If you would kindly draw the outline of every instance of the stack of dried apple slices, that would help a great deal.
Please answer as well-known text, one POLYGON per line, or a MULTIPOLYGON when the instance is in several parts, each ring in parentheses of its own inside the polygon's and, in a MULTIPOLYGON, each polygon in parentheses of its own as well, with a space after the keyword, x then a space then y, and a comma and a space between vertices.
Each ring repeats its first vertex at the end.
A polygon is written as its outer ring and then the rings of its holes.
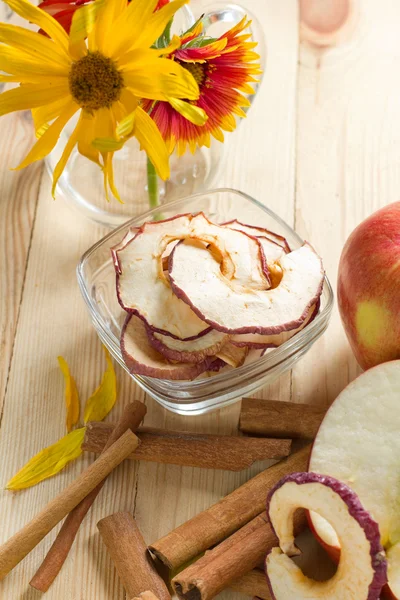
POLYGON ((237 367, 260 356, 265 349, 279 346, 304 328, 317 314, 324 281, 324 272, 321 259, 307 242, 293 252, 283 237, 266 229, 245 225, 236 220, 220 225, 213 223, 203 213, 179 215, 168 220, 146 223, 140 228, 130 230, 122 241, 111 250, 117 278, 117 292, 119 303, 128 314, 122 331, 121 347, 124 360, 132 373, 169 380, 191 380, 208 371, 216 371, 227 365, 237 367))

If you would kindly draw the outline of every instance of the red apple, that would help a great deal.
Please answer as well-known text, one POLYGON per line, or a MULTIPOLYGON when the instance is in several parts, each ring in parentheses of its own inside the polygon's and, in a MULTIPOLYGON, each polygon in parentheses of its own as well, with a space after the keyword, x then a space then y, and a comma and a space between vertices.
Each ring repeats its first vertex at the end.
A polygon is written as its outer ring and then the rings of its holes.
POLYGON ((363 369, 367 369, 378 364, 395 359, 400 357, 400 202, 396 202, 381 209, 362 222, 352 233, 345 244, 340 260, 338 279, 338 302, 341 318, 350 344, 358 362, 363 369))

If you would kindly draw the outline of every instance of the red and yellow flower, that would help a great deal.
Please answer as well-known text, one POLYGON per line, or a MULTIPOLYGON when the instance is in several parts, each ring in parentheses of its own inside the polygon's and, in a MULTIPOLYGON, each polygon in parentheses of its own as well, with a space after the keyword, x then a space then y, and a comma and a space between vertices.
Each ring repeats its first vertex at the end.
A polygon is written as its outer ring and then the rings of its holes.
POLYGON ((144 106, 158 126, 171 153, 177 147, 178 154, 182 155, 188 147, 193 154, 197 147, 210 146, 211 136, 220 141, 224 141, 224 131, 230 132, 236 129, 236 117, 246 117, 244 109, 250 105, 247 95, 255 93, 251 84, 258 82, 257 76, 261 74, 258 54, 254 52, 255 42, 250 41, 251 35, 242 32, 249 27, 250 23, 245 17, 241 22, 217 39, 209 42, 202 36, 203 28, 201 21, 180 38, 174 38, 172 42, 174 49, 169 57, 191 72, 199 86, 200 93, 199 99, 194 101, 177 100, 171 101, 144 102, 144 106), (208 118, 204 124, 204 112, 208 118))

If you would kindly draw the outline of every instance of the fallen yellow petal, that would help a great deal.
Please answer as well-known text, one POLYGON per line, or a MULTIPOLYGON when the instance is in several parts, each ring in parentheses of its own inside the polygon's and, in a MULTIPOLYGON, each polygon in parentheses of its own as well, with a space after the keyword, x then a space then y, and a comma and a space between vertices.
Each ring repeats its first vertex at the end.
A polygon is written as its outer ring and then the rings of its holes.
POLYGON ((84 427, 71 432, 52 445, 46 448, 33 457, 6 485, 6 489, 11 490, 21 490, 33 486, 46 479, 55 475, 59 472, 71 461, 79 457, 82 452, 81 447, 84 437, 86 428, 84 427))
POLYGON ((116 376, 110 354, 106 348, 104 348, 106 356, 107 367, 100 385, 87 401, 85 409, 84 420, 86 424, 89 421, 101 421, 106 417, 113 407, 116 401, 117 393, 116 380, 116 376))
POLYGON ((58 360, 60 368, 64 376, 65 382, 65 389, 66 415, 66 423, 67 431, 70 432, 73 426, 78 422, 79 418, 80 409, 79 396, 75 380, 70 373, 69 367, 65 359, 59 355, 58 360))

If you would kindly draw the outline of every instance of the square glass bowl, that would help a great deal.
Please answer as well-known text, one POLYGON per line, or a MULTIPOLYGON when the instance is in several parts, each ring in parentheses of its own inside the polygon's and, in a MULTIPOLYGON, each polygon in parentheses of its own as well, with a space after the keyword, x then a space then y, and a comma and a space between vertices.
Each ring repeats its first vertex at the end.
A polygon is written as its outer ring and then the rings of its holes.
MULTIPOLYGON (((244 223, 269 229, 286 237, 292 249, 300 247, 303 241, 292 228, 265 206, 244 193, 231 189, 220 189, 190 196, 167 204, 134 218, 110 233, 88 250, 82 257, 77 268, 77 276, 80 289, 99 337, 122 367, 129 373, 122 357, 119 341, 121 329, 126 316, 117 300, 114 268, 109 248, 120 242, 130 227, 141 226, 145 221, 171 218, 178 214, 203 211, 213 222, 222 223, 236 218, 244 223)), ((268 351, 266 355, 247 365, 192 381, 170 381, 130 374, 137 384, 164 407, 178 414, 196 415, 231 404, 244 396, 250 395, 263 386, 270 383, 292 367, 304 355, 327 328, 333 305, 333 293, 329 280, 325 278, 319 314, 306 328, 278 348, 268 351)))

